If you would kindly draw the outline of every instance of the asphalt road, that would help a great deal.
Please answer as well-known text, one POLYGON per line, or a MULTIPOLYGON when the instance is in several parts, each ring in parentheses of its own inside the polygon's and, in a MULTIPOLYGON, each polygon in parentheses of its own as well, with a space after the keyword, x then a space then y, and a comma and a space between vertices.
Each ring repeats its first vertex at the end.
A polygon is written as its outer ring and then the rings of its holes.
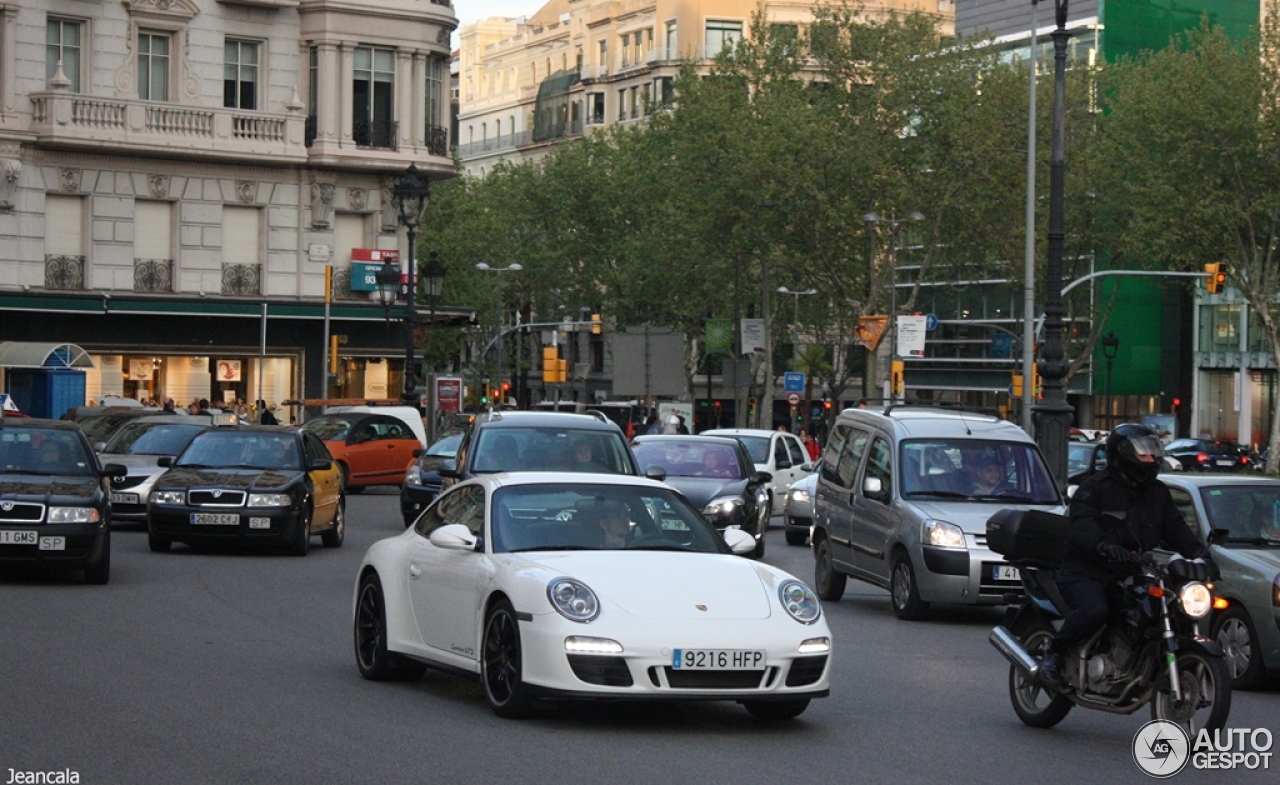
MULTIPOLYGON (((364 682, 355 668, 350 629, 352 585, 358 560, 371 542, 403 530, 391 488, 350 497, 347 543, 336 551, 315 545, 306 559, 264 554, 195 552, 179 545, 169 554, 150 554, 142 531, 114 532, 113 573, 108 587, 90 587, 65 577, 7 576, 0 578, 0 785, 11 785, 22 772, 71 770, 81 783, 658 783, 999 783, 1131 783, 1148 781, 1131 760, 1132 738, 1149 714, 1120 717, 1077 709, 1053 731, 1029 729, 1018 722, 1007 700, 1007 667, 985 638, 1000 616, 996 610, 947 609, 925 622, 905 623, 894 619, 885 592, 851 582, 843 601, 824 606, 837 643, 830 699, 815 701, 799 720, 763 726, 734 704, 570 704, 527 721, 505 721, 491 714, 475 681, 433 672, 414 684, 364 682)), ((1237 693, 1229 727, 1267 728, 1280 737, 1280 693, 1237 693)), ((812 559, 807 548, 788 547, 779 528, 770 531, 766 560, 811 581, 812 559)), ((1240 783, 1275 781, 1276 760, 1269 771, 1182 771, 1173 782, 1240 783)))

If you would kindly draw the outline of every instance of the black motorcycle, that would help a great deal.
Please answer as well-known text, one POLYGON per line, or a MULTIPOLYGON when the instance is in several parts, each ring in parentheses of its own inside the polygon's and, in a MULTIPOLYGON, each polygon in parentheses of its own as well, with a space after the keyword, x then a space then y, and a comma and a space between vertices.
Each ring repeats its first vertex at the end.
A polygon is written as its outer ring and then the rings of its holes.
POLYGON ((1003 510, 987 522, 988 545, 1018 569, 1025 594, 1019 604, 1009 606, 1003 623, 990 633, 990 643, 1010 661, 1009 689, 1014 711, 1029 726, 1047 728, 1058 724, 1074 706, 1127 715, 1150 703, 1152 719, 1172 721, 1184 727, 1192 737, 1202 728, 1212 731, 1223 727, 1230 711, 1231 681, 1221 647, 1201 634, 1199 624, 1213 608, 1211 584, 1184 577, 1149 554, 1122 583, 1123 600, 1107 625, 1066 655, 1060 689, 1048 689, 1037 674, 1055 633, 1054 622, 1062 619, 1069 609, 1054 580, 1065 542, 1067 518, 1036 511, 1003 510))

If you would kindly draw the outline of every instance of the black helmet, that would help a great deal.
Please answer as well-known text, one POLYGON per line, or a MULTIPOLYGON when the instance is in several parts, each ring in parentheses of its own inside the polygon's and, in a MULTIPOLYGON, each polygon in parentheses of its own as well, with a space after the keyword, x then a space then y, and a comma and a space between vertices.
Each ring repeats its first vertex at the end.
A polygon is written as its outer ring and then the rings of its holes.
POLYGON ((1117 426, 1106 439, 1105 450, 1108 468, 1121 473, 1133 483, 1144 484, 1155 480, 1160 470, 1164 454, 1163 446, 1153 431, 1143 425, 1130 423, 1117 426), (1155 460, 1147 461, 1141 459, 1149 455, 1155 460))

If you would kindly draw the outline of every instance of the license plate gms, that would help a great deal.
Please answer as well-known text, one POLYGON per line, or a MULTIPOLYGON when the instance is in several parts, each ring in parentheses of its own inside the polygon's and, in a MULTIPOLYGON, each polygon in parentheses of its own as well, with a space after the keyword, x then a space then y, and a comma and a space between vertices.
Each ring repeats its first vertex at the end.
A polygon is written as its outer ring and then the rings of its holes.
POLYGON ((1020 574, 1017 568, 1009 565, 993 565, 992 570, 994 580, 1006 580, 1015 581, 1020 580, 1020 574))
POLYGON ((13 531, 15 530, 0 530, 0 544, 29 545, 36 545, 38 542, 38 533, 33 530, 13 531))
POLYGON ((239 514, 233 513, 219 513, 215 514, 205 513, 192 513, 190 517, 190 523, 193 525, 218 525, 237 526, 241 523, 239 514))
POLYGON ((718 650, 696 649, 673 649, 672 668, 680 670, 757 670, 764 666, 765 652, 758 650, 718 650))

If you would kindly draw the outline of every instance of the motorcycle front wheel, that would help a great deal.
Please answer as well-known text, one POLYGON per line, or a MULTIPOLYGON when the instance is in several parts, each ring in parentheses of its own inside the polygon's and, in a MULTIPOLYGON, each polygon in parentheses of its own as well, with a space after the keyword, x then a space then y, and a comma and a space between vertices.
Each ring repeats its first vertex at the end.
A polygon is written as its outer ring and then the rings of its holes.
POLYGON ((1170 689, 1156 691, 1151 703, 1151 715, 1153 719, 1174 722, 1183 727, 1193 740, 1201 728, 1214 731, 1223 727, 1229 714, 1231 701, 1231 681, 1226 664, 1221 657, 1214 657, 1199 651, 1188 651, 1178 654, 1176 663, 1182 696, 1182 700, 1177 700, 1170 689))
MULTIPOLYGON (((1040 728, 1051 728, 1063 720, 1074 705, 1069 699, 1055 691, 1047 689, 1039 680, 1027 677, 1017 667, 1010 665, 1009 686, 1011 701, 1016 714, 1028 726, 1040 728)), ((1021 635, 1021 643, 1028 652, 1039 661, 1044 659, 1054 635, 1054 629, 1048 624, 1039 624, 1030 628, 1021 635)))

